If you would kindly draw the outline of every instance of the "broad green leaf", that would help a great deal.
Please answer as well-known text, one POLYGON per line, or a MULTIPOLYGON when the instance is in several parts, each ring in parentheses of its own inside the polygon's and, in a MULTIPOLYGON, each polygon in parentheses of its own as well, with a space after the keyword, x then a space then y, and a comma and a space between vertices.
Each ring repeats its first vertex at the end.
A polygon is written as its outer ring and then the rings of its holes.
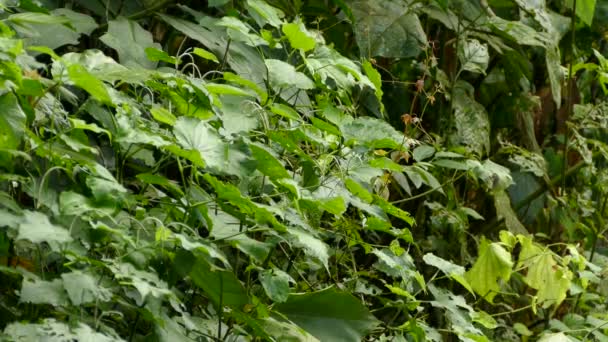
POLYGON ((474 293, 474 291, 469 283, 465 277, 465 271, 464 267, 455 264, 451 262, 441 258, 431 253, 428 253, 423 256, 423 261, 427 264, 435 267, 442 271, 445 274, 459 283, 469 291, 469 292, 474 293))
POLYGON ((498 324, 494 318, 489 314, 483 311, 477 311, 473 312, 470 312, 469 314, 473 322, 476 322, 484 326, 485 328, 490 329, 494 329, 499 326, 498 325, 498 324))
POLYGON ((252 155, 257 162, 258 163, 257 167, 260 172, 267 176, 272 180, 277 180, 283 178, 289 178, 291 177, 280 161, 264 147, 260 145, 254 144, 250 144, 249 146, 252 152, 252 155))
POLYGON ((566 297, 567 292, 570 288, 573 275, 570 270, 557 264, 551 251, 534 243, 529 236, 517 235, 522 247, 519 256, 518 268, 522 266, 527 267, 526 275, 524 279, 529 286, 537 290, 537 298, 539 304, 546 308, 554 304, 558 307, 566 297))
POLYGON ((399 149, 402 144, 407 148, 412 140, 404 137, 403 133, 399 132, 392 126, 385 121, 370 117, 359 117, 351 121, 340 125, 340 128, 347 144, 362 145, 369 148, 374 149, 384 148, 399 149))
POLYGON ((300 50, 304 52, 314 49, 316 43, 314 38, 309 35, 305 27, 301 24, 295 23, 289 23, 287 24, 283 24, 282 28, 282 32, 286 35, 292 48, 300 50))
POLYGON ((152 34, 144 29, 135 21, 130 20, 120 16, 119 19, 108 21, 108 31, 102 36, 99 39, 104 43, 117 51, 121 63, 128 67, 142 67, 148 69, 152 69, 156 67, 156 63, 147 58, 146 52, 146 48, 162 49, 160 44, 153 42, 152 34))
POLYGON ((267 295, 271 299, 275 302, 280 303, 284 302, 288 299, 290 291, 289 282, 293 280, 288 274, 281 270, 276 268, 269 270, 264 270, 259 273, 259 278, 262 285, 267 295))
POLYGON ((187 117, 179 117, 174 126, 174 133, 179 144, 186 150, 194 150, 198 151, 208 166, 221 169, 225 163, 225 150, 226 146, 216 131, 207 123, 195 118, 187 117))
POLYGON ((546 47, 549 41, 549 37, 544 32, 540 32, 520 21, 510 21, 503 19, 498 16, 493 16, 488 18, 488 25, 492 28, 519 44, 531 46, 546 47))
POLYGON ((289 228, 288 232, 293 238, 295 245, 303 248, 306 254, 313 257, 317 259, 324 265, 327 270, 328 267, 328 262, 329 256, 328 251, 328 247, 323 241, 319 239, 307 232, 299 229, 293 228, 289 228))
MULTIPOLYGON (((576 10, 576 14, 587 26, 592 26, 593 19, 595 14, 596 0, 577 0, 576 10)), ((566 0, 564 3, 564 7, 569 9, 574 7, 572 6, 573 0, 566 0)))
POLYGON ((396 1, 356 0, 348 3, 355 20, 353 27, 359 48, 361 56, 368 58, 376 56, 402 58, 416 57, 427 45, 426 35, 417 15, 412 11, 414 7, 406 2, 396 1))
POLYGON ((205 49, 199 47, 195 47, 193 50, 193 54, 205 59, 208 60, 212 61, 216 63, 219 63, 219 61, 215 55, 211 52, 205 49))
POLYGON ((414 226, 415 222, 414 218, 407 212, 393 205, 384 199, 376 195, 373 195, 373 203, 382 209, 385 213, 398 218, 406 222, 410 226, 414 226))
POLYGON ((276 310, 284 314, 291 320, 321 341, 334 341, 357 342, 362 341, 365 335, 380 323, 357 298, 348 293, 339 291, 333 288, 329 288, 321 291, 304 294, 291 294, 287 301, 276 306, 276 310))
POLYGON ((313 81, 309 79, 306 75, 300 72, 296 71, 295 67, 283 61, 274 59, 266 59, 265 62, 268 72, 270 84, 277 90, 284 88, 294 87, 298 89, 313 89, 314 85, 313 81))
POLYGON ((88 212, 98 210, 93 204, 90 198, 84 196, 78 193, 70 191, 61 192, 59 199, 59 206, 60 212, 64 215, 79 216, 88 212))
POLYGON ((547 47, 545 56, 545 60, 547 67, 547 71, 549 78, 551 88, 551 92, 554 101, 558 109, 561 105, 561 100, 562 86, 564 78, 564 73, 561 66, 561 60, 559 47, 556 45, 552 45, 547 47))
POLYGON ((58 322, 54 319, 45 319, 40 324, 16 322, 10 324, 5 328, 4 333, 9 336, 11 341, 84 341, 107 342, 119 342, 124 340, 97 332, 88 326, 82 323, 75 324, 72 328, 64 323, 58 322))
POLYGON ((77 86, 83 89, 88 92, 91 96, 102 103, 112 105, 112 100, 103 82, 94 76, 90 73, 81 65, 77 64, 73 64, 68 67, 68 74, 71 81, 77 86))
POLYGON ((470 151, 475 153, 480 156, 490 152, 490 122, 485 108, 474 99, 474 90, 472 85, 464 81, 459 80, 456 84, 451 101, 453 101, 454 115, 454 125, 455 133, 450 136, 451 143, 455 145, 463 145, 468 147, 470 151))
POLYGON ((490 192, 499 192, 505 190, 514 183, 509 169, 488 159, 487 159, 480 163, 476 161, 471 161, 470 163, 474 173, 485 185, 490 192))
POLYGON ((23 111, 17 99, 13 93, 6 93, 0 97, 0 108, 2 108, 2 115, 0 115, 0 137, 0 165, 8 167, 12 158, 11 156, 3 152, 3 150, 13 150, 18 148, 21 143, 21 139, 25 131, 26 115, 23 111))
POLYGON ((195 285, 202 289, 209 298, 217 305, 221 304, 232 308, 240 310, 249 303, 249 299, 243 286, 233 272, 218 270, 212 270, 206 261, 198 259, 192 268, 190 276, 195 285))
POLYGON ((24 279, 20 293, 20 302, 24 303, 43 304, 48 304, 56 306, 64 306, 69 304, 68 300, 68 296, 64 289, 64 282, 60 279, 55 279, 52 281, 36 280, 24 279))
POLYGON ((487 45, 481 43, 475 39, 467 39, 461 41, 459 45, 458 57, 461 64, 461 68, 471 72, 484 74, 488 66, 490 58, 487 45))
POLYGON ((270 5, 266 1, 258 0, 247 0, 246 5, 247 9, 249 13, 256 21, 260 27, 264 27, 265 23, 277 28, 282 24, 282 18, 284 17, 284 13, 281 10, 270 5))
POLYGON ((218 180, 209 174, 205 174, 203 177, 215 190, 218 198, 221 200, 227 201, 235 207, 239 209, 241 213, 249 216, 255 218, 256 221, 261 224, 268 224, 279 231, 286 231, 286 227, 277 220, 274 216, 274 214, 264 207, 257 204, 242 195, 240 191, 233 185, 224 183, 218 180))
POLYGON ((344 181, 345 184, 347 188, 351 193, 367 203, 372 203, 373 199, 373 197, 371 193, 366 189, 361 184, 354 180, 349 178, 344 181))
POLYGON ((63 279, 63 286, 67 292, 69 298, 73 305, 80 306, 81 304, 92 303, 99 301, 104 302, 110 300, 111 296, 111 292, 107 289, 99 285, 98 280, 88 273, 76 270, 71 272, 61 274, 61 278, 63 279))
POLYGON ((493 304, 493 299, 500 291, 498 280, 508 281, 511 275, 513 264, 510 254, 498 243, 491 243, 482 237, 479 247, 479 256, 471 269, 465 274, 465 278, 471 285, 474 291, 489 302, 493 304))
POLYGON ((420 145, 414 149, 412 155, 414 159, 415 160, 419 162, 429 158, 433 156, 434 153, 435 155, 435 149, 433 146, 425 145, 420 145))
POLYGON ((40 243, 45 242, 52 243, 64 243, 72 241, 72 237, 70 235, 68 230, 62 227, 52 224, 49 220, 47 216, 40 212, 28 211, 24 211, 24 215, 22 220, 19 225, 18 231, 17 240, 28 240, 34 243, 40 243))

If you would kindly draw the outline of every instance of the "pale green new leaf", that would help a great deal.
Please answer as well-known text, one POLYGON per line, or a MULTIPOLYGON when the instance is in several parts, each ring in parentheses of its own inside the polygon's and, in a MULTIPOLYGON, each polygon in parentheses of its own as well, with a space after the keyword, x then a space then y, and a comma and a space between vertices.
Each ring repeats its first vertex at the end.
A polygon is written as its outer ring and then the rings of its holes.
POLYGON ((513 264, 510 254, 498 243, 491 243, 482 238, 479 247, 479 256, 472 268, 465 274, 465 279, 469 282, 476 293, 484 297, 488 302, 492 303, 493 299, 500 290, 499 280, 508 281, 511 275, 513 264))
POLYGON ((221 169, 225 162, 225 150, 226 146, 216 131, 207 123, 195 118, 187 117, 179 117, 174 126, 174 133, 179 144, 185 149, 198 151, 208 166, 221 169))
POLYGON ((316 43, 314 38, 310 36, 306 29, 302 24, 294 23, 283 24, 282 29, 283 33, 286 35, 292 48, 300 50, 304 52, 314 49, 316 43))

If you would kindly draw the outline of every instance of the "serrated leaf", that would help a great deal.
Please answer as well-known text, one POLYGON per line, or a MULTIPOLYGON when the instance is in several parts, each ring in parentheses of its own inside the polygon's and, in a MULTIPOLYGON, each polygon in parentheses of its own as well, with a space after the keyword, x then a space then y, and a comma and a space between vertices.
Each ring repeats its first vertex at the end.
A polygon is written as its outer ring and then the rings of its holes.
POLYGON ((380 323, 357 298, 348 293, 339 291, 333 288, 329 288, 316 292, 299 295, 292 294, 287 301, 276 306, 276 310, 284 314, 291 320, 321 341, 333 341, 358 342, 362 340, 366 334, 380 323))

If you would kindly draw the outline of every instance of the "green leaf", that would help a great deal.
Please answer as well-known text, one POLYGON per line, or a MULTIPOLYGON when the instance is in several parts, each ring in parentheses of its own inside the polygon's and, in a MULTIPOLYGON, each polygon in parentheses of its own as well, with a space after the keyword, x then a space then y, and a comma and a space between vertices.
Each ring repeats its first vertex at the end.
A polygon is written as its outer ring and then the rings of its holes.
POLYGON ((455 86, 453 97, 451 101, 453 100, 455 133, 450 136, 451 143, 455 145, 464 145, 468 147, 470 151, 475 153, 480 156, 490 152, 490 122, 485 107, 474 100, 474 90, 472 85, 464 81, 458 81, 455 86))
POLYGON ((42 13, 30 12, 19 13, 10 15, 7 19, 15 23, 22 24, 26 23, 29 24, 66 24, 70 22, 68 18, 60 16, 55 16, 47 14, 42 13))
POLYGON ((195 118, 187 117, 179 117, 174 126, 174 133, 179 144, 185 149, 198 151, 207 165, 218 169, 222 169, 225 163, 225 150, 226 146, 217 132, 207 123, 195 118))
POLYGON ((382 78, 380 73, 375 69, 370 61, 366 59, 362 62, 362 67, 365 73, 369 79, 373 84, 375 88, 375 93, 378 100, 382 102, 383 93, 382 88, 382 78))
POLYGON ((72 82, 77 86, 83 89, 89 93, 92 97, 101 102, 105 104, 112 105, 112 100, 103 82, 94 76, 90 73, 81 65, 77 64, 73 64, 68 67, 68 74, 72 82))
POLYGON ((344 182, 348 190, 354 195, 361 199, 366 203, 372 203, 373 199, 373 198, 372 194, 359 183, 356 181, 352 179, 348 178, 344 182))
POLYGON ((273 103, 270 108, 270 110, 274 113, 284 117, 291 120, 302 121, 302 120, 298 113, 292 107, 279 103, 273 103))
POLYGON ((465 271, 464 267, 455 264, 451 262, 441 258, 431 253, 428 253, 423 256, 423 261, 427 264, 435 267, 442 271, 445 274, 459 283, 469 291, 469 292, 474 293, 474 291, 469 283, 464 276, 465 276, 465 271))
POLYGON ((80 306, 81 304, 92 303, 99 301, 104 302, 111 299, 111 292, 107 289, 99 285, 98 280, 89 274, 76 270, 71 272, 61 274, 61 278, 63 279, 63 285, 73 305, 80 306))
POLYGON ((293 280, 288 274, 281 270, 276 268, 269 270, 264 270, 259 273, 259 278, 262 285, 265 291, 269 298, 275 302, 280 303, 284 302, 288 299, 290 291, 289 282, 293 280))
POLYGON ((172 65, 179 64, 180 62, 176 57, 172 56, 171 56, 166 52, 162 50, 152 47, 148 47, 144 49, 146 56, 150 61, 155 62, 165 62, 172 65))
POLYGON ((236 309, 241 309, 250 302, 244 287, 236 277, 234 273, 229 271, 212 270, 207 262, 198 258, 190 273, 190 276, 195 285, 202 289, 209 298, 217 305, 221 304, 236 309))
POLYGON ((349 6, 355 19, 354 30, 361 56, 368 58, 376 56, 402 58, 416 57, 427 45, 426 35, 417 15, 412 11, 413 7, 406 2, 396 1, 357 0, 349 2, 349 6))
POLYGON ((160 106, 155 106, 150 109, 150 113, 152 114, 153 118, 162 123, 169 124, 167 125, 174 126, 177 120, 177 119, 171 112, 160 106))
POLYGON ((329 261, 328 247, 323 241, 319 239, 307 232, 296 228, 292 228, 287 231, 293 238, 295 245, 303 248, 306 254, 313 257, 317 259, 324 265, 327 270, 328 267, 328 259, 329 261))
POLYGON ((370 117, 359 117, 351 121, 340 125, 340 128, 347 144, 362 145, 369 148, 374 149, 384 148, 399 149, 402 144, 406 147, 411 143, 410 139, 404 137, 403 133, 398 132, 395 128, 385 121, 370 117))
POLYGON ((17 240, 28 240, 34 243, 40 243, 44 242, 53 243, 64 243, 72 241, 72 238, 67 230, 62 227, 53 224, 49 221, 48 217, 40 212, 24 211, 24 215, 22 220, 19 225, 18 231, 17 240))
POLYGON ((258 163, 257 167, 260 172, 267 176, 272 180, 277 180, 283 178, 292 178, 287 171, 277 158, 270 153, 266 148, 260 145, 254 144, 250 144, 249 146, 252 152, 252 155, 257 162, 258 163))
POLYGON ((261 0, 247 0, 246 5, 247 9, 250 14, 256 21, 260 27, 264 27, 265 24, 268 24, 274 27, 278 28, 282 23, 282 18, 284 17, 284 13, 280 10, 270 5, 266 2, 261 0))
POLYGON ((199 47, 195 47, 193 50, 193 54, 205 59, 208 60, 212 61, 216 63, 219 63, 219 61, 215 55, 211 52, 205 49, 199 47))
POLYGON ((276 89, 294 87, 298 89, 314 89, 314 82, 308 78, 305 74, 297 71, 292 65, 280 60, 272 59, 265 59, 264 61, 267 68, 271 85, 276 89))
POLYGON ((490 59, 487 45, 481 43, 475 39, 467 39, 461 41, 459 45, 458 57, 461 64, 461 68, 471 72, 485 74, 485 70, 487 69, 490 59))
POLYGON ((60 306, 69 305, 67 294, 64 289, 64 282, 60 279, 54 279, 53 281, 35 280, 26 279, 23 280, 19 301, 23 303, 44 304, 48 304, 56 306, 60 306))
POLYGON ((522 248, 518 258, 519 260, 518 266, 522 266, 527 267, 527 272, 524 281, 531 287, 537 290, 537 298, 539 304, 546 308, 554 304, 558 307, 566 297, 567 292, 570 288, 573 277, 572 272, 568 269, 557 264, 551 251, 534 243, 530 237, 518 235, 522 248))
MULTIPOLYGON (((577 0, 576 10, 576 14, 587 26, 592 26, 593 19, 595 14, 596 0, 577 0)), ((572 4, 573 0, 566 0, 564 4, 564 8, 573 8, 572 4)))
POLYGON ((152 69, 156 67, 156 62, 147 59, 146 48, 162 49, 161 45, 153 42, 152 34, 144 29, 135 21, 127 19, 123 17, 108 22, 108 30, 104 35, 99 38, 105 44, 117 51, 121 63, 128 67, 140 67, 148 69, 152 69))
POLYGON ((508 281, 511 275, 513 264, 510 254, 498 243, 489 243, 486 239, 482 238, 479 247, 479 254, 478 258, 471 269, 465 274, 465 278, 471 285, 474 291, 489 302, 493 304, 493 299, 500 290, 498 279, 502 279, 504 281, 508 281))
POLYGON ((357 342, 362 341, 365 335, 380 323, 358 299, 348 293, 339 291, 333 288, 329 288, 321 291, 299 295, 292 294, 287 301, 276 306, 276 310, 284 314, 291 320, 321 341, 347 341, 357 342))
POLYGON ((304 52, 314 49, 316 43, 314 38, 310 36, 303 24, 299 23, 290 23, 282 25, 282 31, 287 37, 292 48, 300 50, 304 52))
POLYGON ((425 145, 420 145, 414 149, 412 154, 414 159, 415 160, 419 162, 429 158, 433 156, 434 153, 435 155, 435 149, 433 146, 425 145))
POLYGON ((18 102, 18 100, 13 93, 6 93, 0 97, 0 108, 2 108, 2 115, 0 115, 0 137, 0 165, 9 165, 12 158, 1 151, 4 150, 12 150, 16 149, 20 146, 23 135, 25 131, 26 116, 18 102))
POLYGON ((65 323, 58 322, 54 319, 45 319, 39 324, 25 323, 17 322, 9 324, 4 331, 6 335, 10 336, 12 341, 84 341, 107 342, 116 342, 125 341, 117 337, 113 337, 97 332, 88 326, 82 323, 77 323, 72 329, 65 323))

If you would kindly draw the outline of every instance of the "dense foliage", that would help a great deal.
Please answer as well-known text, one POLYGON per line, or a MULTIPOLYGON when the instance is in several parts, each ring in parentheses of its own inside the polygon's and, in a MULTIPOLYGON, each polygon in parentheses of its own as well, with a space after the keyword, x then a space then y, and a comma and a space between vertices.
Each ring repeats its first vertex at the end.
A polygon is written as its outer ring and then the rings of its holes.
POLYGON ((0 0, 0 337, 12 341, 318 341, 575 341, 608 340, 608 250, 605 239, 608 190, 608 2, 592 0, 418 0, 244 0, 172 1, 0 0))

